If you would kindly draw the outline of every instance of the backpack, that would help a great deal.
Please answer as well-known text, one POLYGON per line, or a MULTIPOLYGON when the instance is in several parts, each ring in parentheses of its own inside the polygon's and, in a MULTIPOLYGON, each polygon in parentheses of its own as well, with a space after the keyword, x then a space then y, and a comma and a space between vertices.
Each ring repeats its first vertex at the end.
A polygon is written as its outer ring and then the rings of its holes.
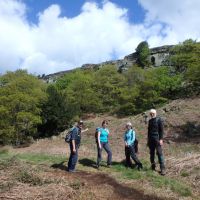
POLYGON ((138 141, 139 140, 135 139, 134 144, 135 153, 138 153, 138 141))
MULTIPOLYGON (((134 146, 135 153, 138 153, 138 141, 135 137, 134 146)), ((133 138, 133 129, 132 131, 132 140, 133 138)))
POLYGON ((95 138, 96 144, 98 141, 98 133, 100 128, 98 126, 95 130, 95 138))
POLYGON ((73 131, 75 128, 76 127, 72 127, 67 133, 65 137, 65 141, 66 143, 70 143, 71 139, 71 135, 73 131))
POLYGON ((163 127, 164 126, 164 122, 163 118, 159 117, 156 117, 156 122, 158 130, 159 133, 159 125, 160 123, 163 127))

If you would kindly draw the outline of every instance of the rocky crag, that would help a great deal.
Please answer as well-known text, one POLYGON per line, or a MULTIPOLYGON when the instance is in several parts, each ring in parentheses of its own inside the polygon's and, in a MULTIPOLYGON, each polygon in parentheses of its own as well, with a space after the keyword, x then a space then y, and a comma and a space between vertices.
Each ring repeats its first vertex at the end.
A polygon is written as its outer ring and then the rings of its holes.
MULTIPOLYGON (((118 70, 118 71, 122 72, 126 70, 135 64, 137 60, 137 53, 135 52, 133 53, 128 55, 123 58, 124 59, 114 60, 108 61, 97 64, 92 64, 86 63, 88 64, 84 64, 79 68, 84 70, 89 69, 98 69, 104 66, 109 65, 115 65, 118 70)), ((170 50, 173 46, 174 45, 166 45, 164 46, 152 48, 150 50, 149 60, 152 66, 158 67, 164 65, 169 66, 170 64, 168 61, 169 54, 170 50)), ((41 77, 44 81, 48 82, 52 82, 56 81, 57 78, 62 76, 74 70, 65 70, 67 71, 63 71, 47 75, 44 75, 41 77)))

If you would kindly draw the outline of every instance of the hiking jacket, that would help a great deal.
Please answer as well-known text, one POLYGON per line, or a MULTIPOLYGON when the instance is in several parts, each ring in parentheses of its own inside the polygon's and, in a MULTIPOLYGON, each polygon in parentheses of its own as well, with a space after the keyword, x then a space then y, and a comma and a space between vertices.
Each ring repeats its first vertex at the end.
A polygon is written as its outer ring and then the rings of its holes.
POLYGON ((78 127, 74 127, 76 128, 73 128, 71 135, 71 143, 73 139, 74 140, 75 140, 76 147, 78 145, 79 147, 81 140, 81 129, 78 127))
POLYGON ((150 119, 148 125, 148 138, 149 140, 154 139, 159 139, 159 140, 163 139, 164 130, 163 129, 163 124, 161 118, 157 117, 150 119))
POLYGON ((134 144, 135 138, 135 131, 132 129, 128 130, 127 130, 124 135, 124 140, 127 144, 129 146, 134 144))

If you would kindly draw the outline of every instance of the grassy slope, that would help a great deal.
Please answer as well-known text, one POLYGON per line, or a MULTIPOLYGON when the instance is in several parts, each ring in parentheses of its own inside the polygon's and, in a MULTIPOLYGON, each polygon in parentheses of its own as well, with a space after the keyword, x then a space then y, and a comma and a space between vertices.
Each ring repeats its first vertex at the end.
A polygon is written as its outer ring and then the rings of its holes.
MULTIPOLYGON (((119 182, 124 183, 146 194, 156 195, 164 198, 181 199, 198 199, 200 183, 199 179, 200 175, 200 170, 199 166, 200 160, 200 155, 199 138, 197 137, 189 142, 177 143, 177 135, 187 135, 185 126, 189 122, 200 124, 200 114, 197 108, 200 108, 200 99, 192 99, 188 100, 181 100, 172 102, 168 105, 158 110, 158 112, 165 120, 165 127, 167 139, 164 147, 167 169, 167 176, 163 177, 158 174, 150 170, 148 149, 146 146, 146 125, 144 124, 142 115, 133 116, 121 119, 112 116, 99 116, 95 118, 86 120, 86 124, 90 131, 83 133, 82 145, 80 149, 78 169, 92 173, 106 173, 118 180, 119 182), (124 149, 122 137, 124 129, 124 125, 127 121, 131 121, 134 125, 140 142, 140 150, 139 157, 144 164, 144 170, 139 172, 135 169, 126 169, 122 163, 124 156, 124 149), (94 168, 96 157, 96 146, 94 142, 94 133, 95 127, 99 126, 104 118, 110 120, 109 127, 112 133, 110 140, 113 153, 113 166, 110 170, 104 166, 106 157, 105 152, 103 156, 104 160, 103 165, 99 172, 94 168)), ((6 171, 9 165, 14 161, 23 165, 21 173, 18 168, 12 171, 16 170, 18 175, 14 180, 26 184, 30 184, 26 179, 30 179, 32 183, 36 182, 34 188, 41 183, 48 191, 49 185, 57 183, 61 185, 67 185, 72 193, 75 188, 79 190, 80 194, 91 195, 92 191, 87 191, 87 187, 79 187, 81 184, 72 179, 70 183, 61 179, 54 178, 48 182, 48 178, 43 177, 42 174, 46 174, 49 169, 54 170, 48 166, 59 168, 64 168, 69 152, 68 148, 61 137, 55 137, 50 140, 48 139, 38 141, 29 147, 21 149, 0 150, 0 154, 1 164, 0 162, 1 171, 6 171), (41 166, 45 166, 40 173, 39 179, 36 175, 35 168, 41 168, 41 166)), ((1 182, 0 189, 6 191, 13 187, 12 182, 1 182)))

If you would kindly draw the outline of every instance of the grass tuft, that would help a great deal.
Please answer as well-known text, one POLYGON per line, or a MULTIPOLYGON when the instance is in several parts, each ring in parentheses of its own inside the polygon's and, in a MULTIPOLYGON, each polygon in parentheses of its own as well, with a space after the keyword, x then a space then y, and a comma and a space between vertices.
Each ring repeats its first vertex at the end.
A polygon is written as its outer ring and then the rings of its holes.
POLYGON ((32 169, 23 168, 19 171, 15 172, 14 176, 16 180, 22 183, 24 183, 28 184, 32 186, 40 186, 45 184, 49 184, 54 182, 54 180, 46 179, 42 176, 39 176, 38 171, 36 171, 32 169))

